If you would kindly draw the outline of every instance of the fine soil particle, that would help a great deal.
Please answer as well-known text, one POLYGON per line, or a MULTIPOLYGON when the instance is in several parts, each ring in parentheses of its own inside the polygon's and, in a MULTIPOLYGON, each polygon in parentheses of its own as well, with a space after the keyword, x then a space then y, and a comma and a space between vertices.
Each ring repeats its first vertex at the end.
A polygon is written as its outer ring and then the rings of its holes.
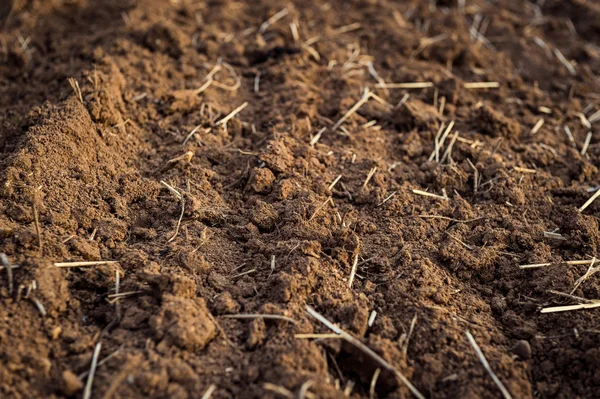
POLYGON ((579 211, 599 185, 600 142, 596 130, 600 115, 600 6, 592 0, 417 1, 368 0, 294 1, 22 0, 0 5, 0 253, 7 255, 0 271, 0 398, 68 398, 81 396, 97 343, 102 344, 92 388, 93 397, 199 398, 210 389, 213 398, 406 398, 414 395, 398 374, 403 375, 425 398, 496 398, 502 395, 466 337, 470 331, 495 374, 514 398, 594 398, 600 388, 599 312, 596 308, 544 314, 540 309, 600 300, 600 277, 593 265, 567 265, 565 261, 598 258, 600 200, 579 211), (307 305, 357 339, 353 344, 341 338, 307 312, 307 305), (55 262, 114 262, 81 267, 56 267, 55 262), (518 265, 552 263, 544 268, 520 269, 518 265))

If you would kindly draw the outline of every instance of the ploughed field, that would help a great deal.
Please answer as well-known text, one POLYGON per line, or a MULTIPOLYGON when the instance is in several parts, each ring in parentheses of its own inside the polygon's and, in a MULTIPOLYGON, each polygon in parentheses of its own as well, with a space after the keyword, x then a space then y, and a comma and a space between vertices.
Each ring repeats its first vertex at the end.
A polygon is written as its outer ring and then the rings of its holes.
POLYGON ((417 1, 367 0, 295 1, 103 0, 20 0, 0 5, 0 396, 4 398, 534 398, 594 398, 600 388, 600 298, 598 200, 600 145, 600 3, 591 0, 417 1))

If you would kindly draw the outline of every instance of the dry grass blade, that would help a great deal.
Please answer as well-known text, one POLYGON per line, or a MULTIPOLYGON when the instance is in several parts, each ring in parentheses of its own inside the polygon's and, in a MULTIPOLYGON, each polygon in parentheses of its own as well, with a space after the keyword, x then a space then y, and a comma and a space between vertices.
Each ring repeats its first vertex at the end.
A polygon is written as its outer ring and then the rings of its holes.
POLYGON ((371 92, 369 96, 379 103, 386 107, 386 108, 390 109, 392 108, 390 104, 385 101, 384 99, 372 92, 371 92))
POLYGON ((592 261, 591 259, 589 260, 578 260, 570 261, 555 263, 547 263, 531 264, 519 265, 520 270, 521 269, 528 269, 545 267, 562 263, 569 265, 586 265, 590 264, 592 261))
POLYGON ((544 125, 545 121, 543 118, 540 118, 536 123, 531 130, 531 133, 532 135, 537 133, 541 128, 544 125))
POLYGON ((297 321, 289 317, 281 315, 271 314, 234 314, 228 315, 221 316, 225 318, 244 319, 254 319, 259 318, 273 320, 283 320, 289 322, 293 324, 297 324, 297 321))
POLYGON ((600 266, 594 267, 595 261, 596 263, 596 258, 594 257, 591 262, 585 274, 581 277, 575 282, 573 290, 571 292, 572 295, 582 283, 590 277, 599 271, 600 271, 600 266))
POLYGON ((223 125, 225 126, 229 120, 230 120, 234 117, 245 108, 248 106, 248 102, 244 102, 244 103, 235 109, 229 114, 217 122, 216 125, 223 125))
POLYGON ((293 336, 297 339, 338 339, 342 338, 339 334, 331 333, 329 334, 296 334, 293 336))
POLYGON ((355 382, 352 380, 348 380, 344 389, 343 393, 345 397, 350 397, 350 396, 355 385, 355 382))
POLYGON ((589 309, 596 308, 600 307, 600 300, 592 303, 586 303, 574 305, 570 305, 553 307, 545 308, 541 309, 540 313, 552 313, 569 311, 585 309, 589 309))
POLYGON ((310 379, 303 383, 299 391, 298 395, 298 399, 313 398, 314 398, 314 395, 313 395, 307 391, 314 385, 314 381, 310 379))
POLYGON ((251 274, 257 272, 257 269, 250 269, 250 270, 243 272, 240 273, 232 276, 233 279, 241 277, 245 275, 251 274))
POLYGON ((500 86, 499 82, 466 82, 468 83, 464 83, 463 87, 466 89, 482 89, 499 88, 500 86))
POLYGON ((407 92, 398 103, 395 107, 397 109, 401 108, 407 101, 409 98, 410 96, 407 92))
POLYGON ((420 43, 418 47, 410 54, 410 58, 413 59, 424 50, 431 45, 436 43, 447 39, 448 38, 448 34, 443 33, 445 34, 441 34, 434 37, 427 37, 420 39, 420 43))
POLYGON ((443 116, 445 108, 446 102, 446 97, 444 96, 442 96, 440 100, 440 103, 438 113, 441 115, 439 116, 443 116))
POLYGON ((9 294, 12 295, 14 287, 12 270, 13 266, 11 266, 5 253, 0 253, 0 261, 4 267, 7 271, 8 287, 9 294))
POLYGON ((417 319, 417 315, 415 315, 411 321, 410 328, 409 326, 409 331, 403 344, 402 349, 404 355, 407 355, 408 347, 410 339, 414 331, 414 328, 416 324, 417 319))
POLYGON ((566 58, 558 48, 554 48, 554 51, 553 49, 554 54, 561 63, 562 63, 572 76, 578 75, 574 67, 573 66, 566 58))
POLYGON ((537 170, 533 169, 525 168, 516 166, 512 168, 514 169, 514 170, 521 173, 532 174, 538 173, 537 172, 537 170))
POLYGON ((221 62, 220 66, 221 65, 223 66, 229 71, 235 82, 233 85, 227 85, 219 82, 215 80, 212 81, 212 85, 221 89, 228 91, 234 91, 238 90, 241 85, 241 80, 240 76, 236 73, 235 69, 229 64, 225 62, 221 62))
POLYGON ((31 298, 38 309, 40 313, 43 317, 46 316, 47 313, 44 306, 43 305, 37 298, 31 298))
POLYGON ((84 104, 84 102, 81 89, 77 80, 73 78, 69 78, 68 81, 76 96, 81 103, 84 104))
POLYGON ((118 263, 118 261, 77 261, 73 262, 60 262, 54 263, 54 266, 60 268, 84 267, 95 266, 108 265, 118 263))
POLYGON ((581 155, 584 156, 585 156, 590 144, 592 137, 592 133, 591 131, 587 133, 585 141, 581 151, 581 155))
POLYGON ((301 47, 305 50, 318 62, 320 61, 321 57, 317 50, 310 46, 305 44, 302 44, 301 47))
POLYGON ((545 238, 553 239, 558 240, 566 241, 568 239, 559 233, 548 231, 544 231, 543 233, 545 238))
POLYGON ((596 122, 596 121, 600 120, 600 110, 598 110, 594 112, 588 119, 589 122, 592 123, 596 122))
POLYGON ((548 292, 557 295, 572 299, 583 303, 595 303, 596 301, 577 296, 575 295, 562 292, 554 290, 548 290, 548 292))
POLYGON ((298 29, 296 22, 292 22, 291 24, 290 22, 290 28, 292 35, 293 38, 296 43, 300 40, 298 29))
POLYGON ((183 161, 187 163, 191 162, 191 160, 194 156, 194 152, 190 151, 187 151, 187 152, 181 155, 171 159, 167 161, 167 165, 176 163, 180 161, 183 161))
POLYGON ((180 192, 170 185, 164 181, 161 180, 160 183, 166 187, 169 191, 179 199, 181 200, 183 197, 180 192))
POLYGON ((272 255, 271 262, 271 269, 269 275, 269 277, 273 274, 276 268, 276 256, 274 255, 272 255))
MULTIPOLYGON (((97 362, 97 364, 96 368, 97 368, 104 364, 114 357, 118 355, 123 348, 122 344, 120 347, 110 354, 97 362)), ((84 379, 85 377, 89 375, 90 370, 87 370, 77 376, 80 380, 84 379)))
POLYGON ((569 140, 573 146, 574 147, 576 148, 577 147, 575 139, 568 125, 564 125, 564 130, 567 135, 569 139, 569 140))
POLYGON ((369 348, 358 339, 336 326, 307 304, 306 309, 309 314, 321 322, 330 329, 339 335, 348 342, 365 353, 365 354, 373 359, 380 367, 393 373, 399 380, 405 384, 415 397, 422 399, 426 399, 404 375, 380 356, 369 348))
POLYGON ((186 137, 183 142, 182 145, 185 146, 186 144, 193 136, 202 126, 201 124, 200 124, 196 126, 186 137))
POLYGON ((343 175, 341 174, 339 175, 338 175, 334 181, 329 185, 328 190, 331 191, 340 180, 341 179, 343 175))
POLYGON ((321 210, 329 203, 331 203, 333 206, 333 202, 332 197, 328 197, 323 204, 320 205, 315 211, 308 221, 312 221, 321 210))
POLYGON ((37 208, 35 198, 32 204, 32 210, 34 218, 34 222, 36 233, 38 240, 38 245, 40 256, 42 255, 43 251, 42 233, 39 221, 38 210, 37 208))
POLYGON ((335 34, 339 34, 346 33, 352 31, 357 30, 361 28, 361 23, 357 22, 351 24, 340 27, 335 30, 335 34))
POLYGON ((289 14, 289 8, 285 8, 283 9, 272 16, 260 25, 259 32, 260 34, 264 34, 269 27, 275 23, 289 14))
POLYGON ((167 242, 168 243, 172 242, 177 236, 178 235, 182 219, 184 215, 185 209, 185 201, 182 197, 181 202, 181 212, 177 223, 175 232, 173 235, 167 242))
POLYGON ((359 101, 344 115, 338 120, 332 128, 332 131, 336 131, 342 124, 346 119, 347 119, 354 113, 371 98, 371 94, 369 90, 365 88, 363 95, 359 101))
POLYGON ((377 314, 377 312, 376 310, 372 310, 369 316, 367 325, 369 326, 367 327, 372 327, 376 318, 377 314))
POLYGON ((378 207, 381 206, 387 202, 397 194, 396 190, 395 192, 393 192, 387 197, 379 204, 377 205, 378 207))
POLYGON ((142 293, 146 292, 147 291, 140 290, 134 290, 136 291, 119 292, 114 294, 110 294, 106 296, 109 298, 121 298, 125 297, 142 293))
POLYGON ((381 368, 377 368, 374 373, 370 384, 369 395, 370 399, 374 399, 375 397, 375 389, 377 382, 379 376, 381 372, 381 368))
POLYGON ((453 235, 447 231, 444 232, 448 235, 448 236, 462 245, 466 248, 470 250, 474 250, 474 247, 466 243, 453 235))
POLYGON ((451 155, 453 147, 458 137, 459 133, 460 132, 456 131, 453 136, 449 144, 440 161, 442 165, 446 160, 447 159, 451 158, 451 155))
POLYGON ((435 194, 420 190, 416 189, 413 189, 412 191, 413 193, 418 195, 430 197, 442 200, 448 200, 448 197, 443 196, 435 194))
MULTIPOLYGON (((173 187, 167 183, 161 180, 160 183, 164 185, 169 191, 179 199, 181 203, 181 211, 180 216, 177 223, 175 232, 171 238, 166 242, 169 243, 175 239, 177 237, 183 216, 184 216, 185 208, 185 200, 182 194, 177 190, 173 187)), ((188 153, 191 153, 191 151, 189 152, 188 153)))
POLYGON ((363 184, 362 188, 365 189, 367 186, 369 182, 377 171, 378 169, 377 167, 373 167, 369 172, 363 184))
POLYGON ((386 89, 420 89, 429 88, 434 86, 433 82, 405 82, 403 83, 380 83, 376 84, 376 87, 386 89))
POLYGON ((264 383, 263 386, 264 389, 278 394, 286 398, 290 399, 294 399, 295 397, 293 393, 289 390, 288 389, 281 386, 270 383, 264 383))
POLYGON ((202 86, 192 92, 196 95, 197 95, 203 92, 211 86, 214 82, 210 77, 202 86))
POLYGON ((385 82, 377 72, 372 62, 373 61, 368 61, 366 65, 369 72, 372 77, 377 81, 379 85, 381 85, 385 86, 385 82))
POLYGON ((439 141, 443 132, 445 127, 445 123, 443 122, 442 122, 434 139, 434 150, 430 156, 428 160, 430 163, 434 158, 438 163, 439 159, 439 154, 440 146, 439 141))
POLYGON ((449 124, 444 131, 444 124, 442 124, 437 134, 434 142, 435 146, 434 150, 429 157, 428 161, 432 161, 435 159, 439 163, 439 151, 442 147, 447 137, 450 133, 455 123, 453 119, 449 124))
POLYGON ((467 338, 474 349, 478 358, 486 370, 500 390, 502 394, 505 399, 512 399, 511 395, 500 380, 493 371, 483 353, 470 332, 466 331, 467 338))
POLYGON ((579 209, 579 212, 582 212, 596 200, 600 195, 600 189, 598 189, 593 195, 593 196, 586 201, 579 209))
POLYGON ((376 125, 377 121, 376 120, 372 120, 362 125, 362 128, 365 129, 369 128, 376 125))
POLYGON ((217 387, 213 384, 209 386, 201 398, 202 399, 210 399, 212 396, 217 387))
POLYGON ((319 35, 315 36, 314 36, 308 39, 304 42, 305 45, 310 46, 315 43, 321 40, 323 38, 319 35))
POLYGON ((262 73, 258 72, 255 77, 254 82, 254 84, 253 88, 255 93, 258 93, 260 89, 260 82, 261 74, 262 73))
POLYGON ((96 346, 93 355, 89 373, 87 381, 84 390, 83 399, 91 399, 92 391, 92 387, 95 374, 99 356, 102 345, 99 341, 96 346))
POLYGON ((146 291, 141 290, 137 290, 135 291, 131 291, 119 293, 111 294, 107 296, 107 301, 109 304, 113 304, 118 303, 120 299, 125 298, 126 298, 140 294, 143 294, 148 292, 146 291))
POLYGON ((584 128, 590 129, 591 127, 591 123, 583 113, 577 113, 578 117, 579 117, 582 124, 584 128))
POLYGON ((354 258, 353 264, 351 270, 349 281, 349 288, 352 288, 352 286, 356 273, 358 262, 358 254, 356 254, 354 258))
POLYGON ((470 166, 473 170, 474 174, 473 179, 473 190, 474 194, 476 194, 478 190, 479 180, 479 172, 477 168, 468 157, 467 160, 470 166))
POLYGON ((320 139, 322 135, 327 129, 326 127, 321 128, 319 131, 310 141, 310 145, 314 147, 314 146, 320 139))

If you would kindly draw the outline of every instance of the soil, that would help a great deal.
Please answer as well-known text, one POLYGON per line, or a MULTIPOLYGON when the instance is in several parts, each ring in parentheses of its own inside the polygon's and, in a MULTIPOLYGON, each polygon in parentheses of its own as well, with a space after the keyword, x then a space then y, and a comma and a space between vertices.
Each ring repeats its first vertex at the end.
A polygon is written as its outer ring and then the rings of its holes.
POLYGON ((563 262, 598 257, 600 201, 578 211, 599 184, 600 139, 588 122, 600 101, 600 4, 591 0, 499 1, 335 0, 326 1, 64 0, 21 0, 0 9, 0 249, 11 266, 0 270, 0 396, 4 398, 80 398, 89 380, 93 398, 318 398, 412 398, 408 385, 372 356, 340 337, 296 335, 333 333, 307 311, 307 305, 374 351, 427 398, 498 398, 502 395, 466 336, 470 331, 497 377, 514 398, 593 398, 600 388, 600 312, 596 309, 541 314, 540 309, 600 298, 600 278, 594 274, 572 290, 589 265, 568 265, 563 262), (360 100, 365 87, 376 93, 335 131, 331 127, 360 100), (415 89, 380 88, 380 82, 432 82, 431 87, 415 89), (436 135, 454 120, 454 125, 435 161, 436 135), (59 268, 55 262, 117 261, 95 266, 59 268), (470 82, 498 82, 497 88, 468 89, 470 82), (99 361, 93 379, 87 377, 97 348, 99 361), (519 265, 547 262, 552 266, 520 270, 519 265), (224 124, 221 119, 248 103, 224 124), (412 190, 428 191, 438 197, 420 195, 412 190))

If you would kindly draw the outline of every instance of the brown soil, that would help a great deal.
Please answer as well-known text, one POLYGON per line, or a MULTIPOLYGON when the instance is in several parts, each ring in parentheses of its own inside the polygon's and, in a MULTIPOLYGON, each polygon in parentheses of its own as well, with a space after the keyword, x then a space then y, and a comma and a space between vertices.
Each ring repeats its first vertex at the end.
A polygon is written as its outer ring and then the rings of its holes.
MULTIPOLYGON (((492 368, 514 398, 593 398, 600 388, 599 309, 543 314, 539 309, 578 301, 549 291, 569 292, 588 268, 560 262, 598 256, 600 200, 581 212, 577 211, 599 184, 600 139, 594 131, 586 155, 580 155, 588 131, 579 115, 592 116, 600 99, 600 4, 591 0, 502 1, 334 0, 323 2, 151 0, 22 0, 0 8, 3 25, 0 40, 0 250, 15 267, 0 269, 0 398, 81 397, 95 348, 102 343, 91 397, 199 398, 214 384, 213 398, 340 397, 368 398, 378 362, 343 339, 298 338, 297 334, 332 332, 305 311, 307 305, 362 341, 403 375, 427 398, 497 398, 502 394, 477 357, 465 334, 472 333, 492 368), (444 163, 429 162, 439 127, 453 121, 460 135, 444 163), (331 128, 358 100, 367 86, 389 105, 370 99, 335 132, 331 128), (378 82, 433 82, 433 87, 413 90, 376 88, 378 82), (113 260, 119 263, 91 267, 57 268, 55 262, 113 260), (217 63, 224 62, 209 88, 196 93, 217 63), (465 89, 464 82, 499 82, 499 88, 465 89), (283 315, 296 321, 265 318, 241 319, 240 314, 283 315), (554 266, 523 271, 517 265, 554 261, 554 266), (225 125, 216 122, 247 101, 248 105, 225 125), (261 24, 287 6, 288 14, 268 26, 261 24), (416 195, 414 189, 445 195, 448 199, 416 195), (557 48, 571 64, 575 74, 555 55, 557 48), (81 90, 80 99, 66 79, 74 78, 81 90), (119 293, 134 292, 113 302, 119 275, 119 293), (469 28, 482 31, 482 40, 474 40, 469 28), (310 142, 323 127, 328 127, 315 145, 310 142), (530 132, 539 119, 546 121, 537 133, 530 132), (357 269, 351 288, 348 283, 355 260, 357 269), (367 322, 373 309, 378 313, 371 327, 367 322), (407 91, 411 97, 397 107, 407 91)), ((385 368, 374 385, 375 397, 402 398, 413 395, 404 383, 385 368)), ((582 282, 573 295, 600 300, 600 279, 597 274, 582 282)), ((452 132, 440 152, 442 156, 454 136, 452 132)))

